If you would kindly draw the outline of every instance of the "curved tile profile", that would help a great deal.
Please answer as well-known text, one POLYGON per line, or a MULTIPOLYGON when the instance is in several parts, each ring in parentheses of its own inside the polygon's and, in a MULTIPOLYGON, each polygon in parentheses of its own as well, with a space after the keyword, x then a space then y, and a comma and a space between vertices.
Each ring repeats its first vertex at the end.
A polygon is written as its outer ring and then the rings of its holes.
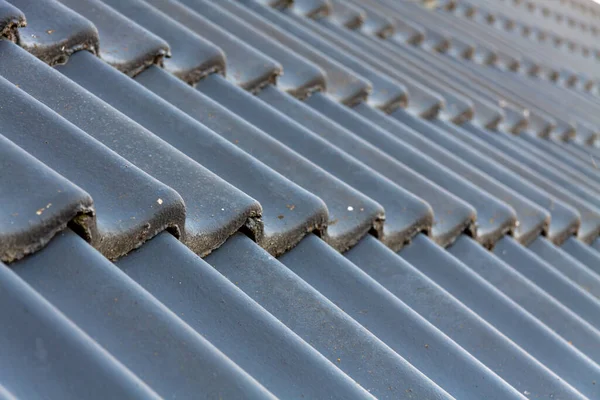
MULTIPOLYGON (((325 140, 315 133, 305 128, 303 121, 297 122, 250 94, 228 83, 221 77, 214 75, 200 82, 197 89, 230 109, 240 116, 326 170, 362 192, 384 206, 386 214, 382 240, 395 249, 407 243, 412 236, 419 232, 431 232, 433 218, 431 206, 397 185, 397 174, 391 173, 396 169, 386 170, 385 164, 371 162, 369 166, 352 158, 341 149, 325 140)), ((475 211, 460 200, 449 195, 439 202, 447 207, 449 218, 439 220, 438 224, 433 227, 435 236, 444 241, 450 241, 473 223, 475 211)), ((268 87, 259 93, 261 97, 272 91, 290 101, 295 100, 272 87, 268 87)), ((297 107, 309 108, 301 102, 297 101, 297 107)), ((355 212, 354 207, 349 205, 348 211, 355 212)), ((371 152, 376 158, 381 152, 371 152)), ((394 168, 399 164, 393 162, 394 168)), ((432 186, 437 191, 442 190, 432 186)))
MULTIPOLYGON (((0 347, 2 354, 0 358, 0 367, 3 372, 0 382, 0 398, 4 397, 8 400, 19 398, 86 398, 99 400, 109 398, 134 398, 159 399, 159 396, 137 377, 111 356, 101 347, 0 261, 0 300, 3 305, 0 309, 0 322, 4 330, 0 338, 0 347)), ((47 260, 43 269, 51 269, 56 265, 48 265, 47 260)))
MULTIPOLYGON (((551 243, 547 238, 539 237, 527 247, 535 254, 581 288, 595 297, 600 299, 600 275, 599 275, 576 258, 569 254, 566 250, 551 243)), ((594 249, 590 246, 590 250, 594 249)))
MULTIPOLYGON (((600 367, 590 359, 490 284, 465 265, 423 236, 417 236, 413 242, 398 254, 417 268, 518 345, 558 375, 583 395, 592 398, 599 397, 600 388, 593 383, 600 372, 600 367)), ((479 245, 475 243, 469 244, 474 247, 479 245)))
MULTIPOLYGON (((307 237, 302 243, 281 257, 280 261, 295 273, 334 302, 342 309, 409 361, 428 377, 436 382, 452 396, 458 399, 477 399, 498 397, 508 399, 520 399, 524 398, 518 392, 458 345, 343 256, 332 250, 323 242, 313 235, 307 237), (454 368, 446 368, 450 364, 454 368)), ((418 393, 414 388, 412 395, 418 398, 428 398, 427 392, 418 393)))
POLYGON ((363 25, 367 16, 366 11, 352 4, 339 1, 331 1, 331 10, 329 18, 338 25, 350 29, 360 29, 363 25))
POLYGON ((485 245, 489 246, 499 237, 513 229, 516 221, 516 216, 512 208, 492 197, 483 190, 457 175, 452 170, 448 170, 436 160, 424 155, 411 146, 404 143, 381 128, 373 125, 356 113, 324 96, 317 94, 307 100, 307 104, 319 112, 335 121, 376 148, 381 155, 385 154, 419 173, 422 183, 418 187, 412 186, 412 191, 428 202, 436 210, 434 204, 439 203, 438 195, 432 190, 428 192, 425 188, 435 183, 449 192, 462 199, 477 211, 477 229, 472 231, 473 235, 485 245))
MULTIPOLYGON (((194 329, 250 374, 276 396, 281 399, 302 398, 360 399, 374 399, 364 388, 358 385, 323 356, 269 313, 209 264, 195 255, 170 235, 165 234, 120 261, 119 266, 122 270, 177 314, 194 329)), ((249 248, 258 250, 264 257, 273 258, 249 239, 240 234, 231 238, 235 241, 241 236, 251 243, 249 248)), ((250 260, 251 254, 245 249, 238 248, 240 257, 250 260)), ((214 252, 209 259, 217 257, 214 252)))
POLYGON ((4 38, 13 42, 17 42, 19 39, 19 28, 22 28, 26 26, 26 20, 24 14, 18 9, 11 4, 4 0, 0 1, 0 37, 4 38))
POLYGON ((89 21, 67 7, 54 0, 11 0, 12 4, 20 9, 26 15, 27 26, 20 29, 17 43, 25 49, 46 63, 52 65, 65 62, 72 53, 81 50, 87 50, 96 54, 99 47, 98 33, 96 27, 89 21))
MULTIPOLYGON (((107 257, 116 258, 141 245, 144 241, 165 229, 171 229, 178 233, 183 231, 186 213, 183 201, 175 191, 149 176, 73 125, 4 79, 0 78, 0 90, 4 103, 0 110, 0 119, 7 126, 9 120, 11 128, 3 131, 6 137, 57 172, 89 193, 94 200, 95 216, 81 213, 73 222, 74 226, 95 247, 107 257)), ((53 211, 46 203, 31 212, 50 215, 53 211)))
POLYGON ((101 0, 129 19, 140 25, 167 42, 171 49, 171 56, 164 59, 164 67, 169 71, 188 83, 193 84, 207 75, 215 72, 225 74, 226 66, 225 56, 221 49, 217 47, 207 40, 173 20, 155 8, 147 4, 142 0, 101 0))
POLYGON ((42 295, 124 365, 147 383, 162 397, 207 397, 219 392, 223 397, 261 399, 273 399, 269 392, 204 338, 186 324, 175 314, 70 230, 59 235, 43 250, 14 264, 13 268, 17 275, 42 295), (54 268, 46 268, 49 261, 54 268))
POLYGON ((152 64, 162 65, 164 57, 170 55, 169 45, 163 40, 122 15, 99 0, 58 0, 92 22, 98 30, 100 45, 98 56, 120 71, 130 76, 134 76, 152 64))
MULTIPOLYGON (((362 270, 443 332, 520 392, 529 392, 532 398, 546 398, 583 399, 584 397, 553 372, 518 346, 486 321, 480 317, 420 271, 371 237, 367 237, 344 255, 362 270)), ((457 242, 473 240, 463 236, 457 242)), ((477 245, 477 249, 486 250, 477 245)))
POLYGON ((326 29, 324 33, 330 42, 349 54, 362 61, 381 74, 383 74, 400 82, 405 86, 409 94, 407 108, 416 114, 424 118, 435 118, 445 107, 445 99, 428 84, 424 85, 418 81, 411 78, 400 69, 395 67, 389 60, 388 55, 380 51, 378 47, 373 46, 362 36, 341 27, 335 25, 335 23, 328 19, 321 19, 318 24, 326 29))
MULTIPOLYGON (((578 211, 578 216, 567 210, 558 227, 553 226, 551 221, 550 236, 558 243, 564 241, 572 232, 576 231, 579 238, 590 240, 598 236, 600 229, 600 211, 594 206, 583 200, 551 180, 539 175, 518 160, 506 155, 477 136, 470 134, 460 127, 454 126, 442 121, 436 121, 432 124, 452 133, 452 136, 481 154, 497 162, 520 176, 524 180, 533 184, 578 211)), ((552 198, 548 210, 554 211, 552 198)))
MULTIPOLYGON (((289 50, 268 36, 259 31, 247 22, 233 15, 226 10, 219 7, 219 3, 202 0, 183 0, 182 2, 192 9, 223 28, 229 33, 236 36, 238 40, 242 41, 272 58, 283 66, 284 73, 277 78, 277 86, 283 90, 298 98, 304 98, 316 91, 324 90, 326 85, 325 73, 320 68, 289 50)), ((228 66, 241 61, 247 69, 248 59, 228 58, 228 66)), ((235 70, 243 68, 236 64, 235 70)), ((222 48, 226 50, 225 43, 222 48)), ((218 46, 220 42, 215 41, 218 46)))
POLYGON ((589 247, 584 243, 580 241, 573 237, 571 237, 562 244, 561 248, 569 254, 578 260, 592 270, 598 274, 600 274, 600 254, 589 247))
POLYGON ((380 73, 369 65, 365 65, 361 60, 335 46, 331 42, 329 32, 318 23, 295 15, 291 10, 285 13, 287 17, 280 21, 272 21, 283 27, 299 38, 335 60, 343 64, 359 75, 364 77, 372 83, 373 89, 366 101, 374 107, 390 112, 399 107, 405 107, 409 101, 409 92, 406 86, 398 80, 380 73))
POLYGON ((533 186, 528 187, 522 179, 517 178, 465 146, 457 146, 450 150, 444 147, 444 140, 437 140, 440 136, 445 139, 448 135, 430 124, 405 112, 396 114, 394 119, 386 118, 380 113, 367 107, 356 106, 355 110, 361 115, 385 129, 398 139, 409 144, 442 165, 485 191, 491 195, 509 205, 515 210, 518 222, 513 232, 513 236, 523 243, 527 243, 542 233, 547 233, 550 222, 550 212, 544 207, 548 207, 550 201, 535 203, 525 196, 531 193, 535 196, 540 197, 533 186), (406 125, 401 121, 405 121, 412 126, 406 125))
MULTIPOLYGON (((287 326, 309 343, 374 396, 380 399, 396 399, 408 396, 405 387, 414 387, 422 377, 418 371, 374 335, 346 314, 325 296, 313 288, 275 259, 270 257, 247 238, 241 235, 235 235, 220 249, 207 258, 208 262, 287 326)), ((430 398, 447 398, 446 394, 430 382, 430 398)))
POLYGON ((233 0, 223 0, 219 2, 219 6, 247 22, 255 29, 261 32, 282 45, 286 48, 320 67, 326 74, 326 88, 328 93, 339 101, 346 104, 353 104, 366 98, 372 90, 371 83, 351 71, 344 66, 333 60, 324 54, 309 46, 285 30, 273 24, 255 12, 233 0))
POLYGON ((82 52, 72 56, 66 65, 58 67, 59 71, 185 154, 242 191, 258 200, 263 208, 262 218, 263 226, 262 232, 257 232, 254 240, 274 255, 279 255, 295 245, 305 234, 314 230, 322 230, 328 221, 328 210, 321 199, 297 186, 189 116, 162 99, 133 80, 122 74, 92 55, 82 52))
MULTIPOLYGON (((263 211, 258 202, 229 184, 191 159, 52 68, 47 66, 10 42, 0 42, 0 74, 57 112, 91 136, 98 140, 153 177, 175 189, 184 198, 186 209, 185 228, 182 232, 183 240, 194 251, 200 254, 207 254, 225 241, 227 237, 244 226, 259 238, 262 231, 262 222, 258 218, 263 211)), ((154 209, 167 210, 162 193, 155 191, 150 203, 154 209)), ((134 221, 129 214, 121 214, 121 219, 134 221)), ((111 259, 125 253, 111 253, 111 259)), ((166 198, 170 204, 171 196, 166 198)), ((118 182, 125 186, 126 182, 118 182)), ((145 191, 152 190, 149 186, 145 191)))
POLYGON ((330 0, 293 0, 290 5, 292 10, 300 15, 310 18, 317 18, 328 15, 332 12, 332 6, 330 0))
MULTIPOLYGON (((345 118, 352 119, 353 115, 346 115, 342 116, 330 114, 319 114, 323 110, 322 103, 336 107, 336 111, 346 111, 344 106, 320 94, 313 95, 303 103, 273 88, 266 88, 257 96, 262 100, 309 129, 335 146, 353 156, 399 185, 427 201, 434 211, 434 216, 440 225, 433 225, 432 233, 436 239, 446 243, 451 242, 455 236, 466 230, 471 229, 475 216, 474 208, 455 202, 452 195, 448 194, 441 188, 387 154, 382 152, 373 145, 371 138, 360 137, 364 132, 356 133, 347 129, 345 118), (442 223, 449 207, 452 207, 452 216, 446 219, 446 223, 442 223)), ((397 249, 404 243, 389 243, 391 247, 397 249)), ((368 130, 373 127, 369 125, 368 130)))
POLYGON ((58 232, 65 228, 69 222, 81 214, 87 214, 93 217, 94 211, 92 198, 89 194, 27 153, 0 134, 0 170, 5 171, 0 176, 0 202, 3 210, 0 214, 0 261, 9 262, 19 259, 40 249, 58 232))
MULTIPOLYGON (((152 67, 136 77, 137 81, 232 143, 294 182, 318 196, 326 203, 329 214, 328 224, 320 234, 330 245, 339 251, 347 250, 372 228, 379 237, 383 237, 384 208, 373 200, 322 169, 221 105, 163 70, 152 67), (349 205, 354 209, 349 211, 349 205)), ((295 208, 295 204, 288 203, 288 209, 295 208)))
POLYGON ((512 239, 507 237, 498 242, 494 252, 497 256, 525 276, 534 282, 539 287, 547 292, 584 319, 590 324, 600 330, 600 300, 596 298, 582 288, 577 285, 529 250, 519 245, 512 239))
POLYGON ((568 305, 562 302, 559 296, 552 297, 553 291, 542 291, 543 285, 539 286, 512 267, 514 263, 508 264, 502 261, 482 247, 473 246, 469 238, 464 237, 459 239, 448 249, 450 253, 533 315, 558 334, 596 362, 598 362, 600 354, 600 331, 567 307, 568 305))
MULTIPOLYGON (((276 82, 277 78, 283 73, 281 65, 276 61, 238 40, 231 34, 224 29, 179 2, 171 0, 144 0, 163 12, 176 22, 217 46, 227 53, 227 58, 226 62, 228 79, 247 90, 257 91, 265 85, 276 82)), ((173 57, 187 57, 188 51, 196 51, 191 49, 187 50, 183 49, 182 55, 173 48, 173 57)), ((178 37, 173 39, 179 41, 178 37)))

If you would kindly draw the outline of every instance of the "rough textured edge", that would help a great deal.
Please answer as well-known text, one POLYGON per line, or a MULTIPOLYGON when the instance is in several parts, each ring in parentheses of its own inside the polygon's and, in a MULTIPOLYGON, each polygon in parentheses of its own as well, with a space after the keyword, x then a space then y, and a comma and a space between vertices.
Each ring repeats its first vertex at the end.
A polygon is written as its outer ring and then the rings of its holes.
POLYGON ((0 37, 4 39, 8 40, 14 43, 19 43, 19 33, 18 28, 24 27, 27 25, 25 15, 21 14, 17 16, 10 17, 6 20, 0 22, 0 25, 4 27, 0 31, 0 37))
POLYGON ((84 220, 90 222, 80 226, 80 230, 86 234, 84 235, 90 236, 95 228, 94 207, 90 200, 90 204, 86 204, 80 203, 66 218, 62 218, 49 226, 45 225, 37 229, 33 228, 21 234, 16 238, 11 240, 5 239, 0 240, 5 244, 9 244, 1 247, 9 247, 1 249, 0 260, 6 263, 10 263, 23 258, 40 250, 46 246, 54 236, 68 227, 76 220, 84 220), (26 238, 21 245, 17 244, 22 238, 26 238), (11 242, 16 242, 11 247, 11 242), (33 236, 36 240, 30 240, 33 236))

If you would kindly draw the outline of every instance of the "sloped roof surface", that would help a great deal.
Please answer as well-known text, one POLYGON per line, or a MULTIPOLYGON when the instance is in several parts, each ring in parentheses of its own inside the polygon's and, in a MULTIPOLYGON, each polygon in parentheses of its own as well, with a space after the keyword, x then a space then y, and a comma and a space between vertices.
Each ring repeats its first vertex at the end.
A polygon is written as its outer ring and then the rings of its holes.
POLYGON ((184 398, 281 399, 600 399, 600 361, 600 6, 587 0, 0 0, 0 269, 0 399, 184 398))

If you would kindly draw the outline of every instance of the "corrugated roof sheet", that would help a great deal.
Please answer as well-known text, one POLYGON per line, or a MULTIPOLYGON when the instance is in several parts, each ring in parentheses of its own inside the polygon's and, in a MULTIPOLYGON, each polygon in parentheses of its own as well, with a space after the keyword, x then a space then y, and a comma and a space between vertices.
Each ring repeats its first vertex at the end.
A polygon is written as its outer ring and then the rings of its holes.
POLYGON ((100 398, 563 399, 600 399, 600 140, 600 45, 600 6, 588 0, 282 0, 0 0, 0 270, 0 398, 100 398))

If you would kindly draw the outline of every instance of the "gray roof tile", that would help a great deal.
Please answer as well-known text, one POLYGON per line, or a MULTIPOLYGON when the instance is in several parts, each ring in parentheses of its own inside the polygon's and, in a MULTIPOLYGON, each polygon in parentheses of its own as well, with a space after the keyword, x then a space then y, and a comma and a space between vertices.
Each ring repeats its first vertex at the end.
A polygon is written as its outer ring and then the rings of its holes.
POLYGON ((469 0, 423 1, 363 0, 126 0, 17 0, 0 2, 0 89, 4 100, 0 109, 0 255, 11 267, 0 266, 2 303, 0 341, 7 373, 0 377, 0 398, 144 398, 354 398, 578 399, 599 398, 600 354, 600 208, 598 82, 600 7, 581 6, 583 0, 565 2, 469 0))

